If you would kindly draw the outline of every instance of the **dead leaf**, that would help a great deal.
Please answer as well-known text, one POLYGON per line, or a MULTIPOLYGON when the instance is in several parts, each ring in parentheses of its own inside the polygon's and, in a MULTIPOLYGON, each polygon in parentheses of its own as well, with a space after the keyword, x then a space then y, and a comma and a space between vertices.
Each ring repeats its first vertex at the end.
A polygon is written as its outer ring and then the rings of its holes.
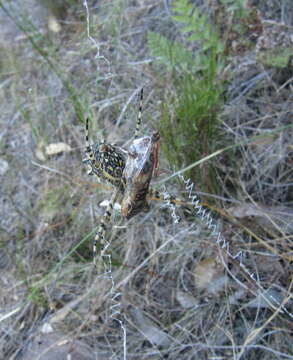
POLYGON ((50 156, 59 154, 60 153, 65 152, 69 152, 72 150, 70 146, 68 144, 61 142, 57 143, 52 143, 46 146, 45 151, 46 155, 50 156))
POLYGON ((187 308, 186 309, 195 307, 199 305, 199 301, 196 298, 189 294, 185 292, 178 290, 176 294, 176 298, 177 300, 183 308, 187 308))
POLYGON ((147 338, 149 342, 158 346, 162 346, 166 347, 170 346, 170 342, 171 342, 168 336, 164 331, 160 330, 158 326, 153 322, 145 316, 141 310, 137 308, 131 308, 130 311, 134 318, 134 320, 141 333, 142 334, 147 338))
POLYGON ((49 30, 55 33, 57 33, 61 31, 61 26, 57 19, 52 15, 51 14, 48 18, 48 26, 49 30))
POLYGON ((43 162, 47 159, 46 158, 44 152, 41 150, 43 149, 37 148, 35 154, 38 160, 39 160, 43 162))
POLYGON ((42 140, 38 143, 37 148, 35 154, 38 160, 42 161, 42 162, 46 161, 45 150, 45 145, 43 140, 42 140))
POLYGON ((86 344, 80 341, 69 338, 63 334, 55 331, 50 333, 38 333, 34 336, 30 335, 30 342, 24 347, 21 359, 24 360, 62 360, 71 358, 77 360, 91 360, 97 359, 92 349, 86 344))
POLYGON ((211 257, 205 259, 201 261, 196 265, 194 274, 195 278, 195 284, 199 289, 206 290, 210 293, 215 294, 222 290, 225 285, 227 278, 224 272, 224 267, 220 260, 215 257, 211 257))

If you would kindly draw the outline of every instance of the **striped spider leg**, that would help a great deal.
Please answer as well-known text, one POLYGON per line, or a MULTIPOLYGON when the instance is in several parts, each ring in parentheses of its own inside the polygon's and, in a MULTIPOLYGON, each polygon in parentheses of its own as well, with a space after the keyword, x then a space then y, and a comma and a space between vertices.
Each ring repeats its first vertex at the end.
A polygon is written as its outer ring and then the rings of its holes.
POLYGON ((93 246, 93 254, 94 264, 96 267, 97 251, 97 244, 105 245, 105 237, 107 228, 107 224, 110 223, 111 218, 113 210, 113 207, 119 197, 121 197, 121 194, 124 188, 124 182, 121 180, 120 186, 117 187, 113 193, 113 194, 109 202, 102 218, 94 239, 93 246))
POLYGON ((142 211, 149 211, 149 206, 146 200, 148 194, 150 182, 154 172, 157 170, 158 159, 159 141, 160 136, 158 132, 154 132, 153 135, 135 139, 129 149, 124 171, 121 180, 120 185, 113 194, 102 219, 94 240, 94 264, 96 264, 96 255, 97 251, 96 247, 98 242, 103 242, 106 231, 106 225, 110 220, 112 213, 114 204, 119 196, 122 194, 121 215, 128 220, 142 211))
MULTIPOLYGON (((107 207, 95 237, 93 246, 94 258, 94 262, 96 262, 97 244, 99 242, 104 243, 106 231, 106 224, 110 221, 113 209, 113 206, 119 197, 122 197, 124 193, 125 185, 123 174, 128 154, 128 152, 122 148, 111 144, 107 144, 103 141, 97 145, 91 146, 89 142, 89 122, 87 118, 86 123, 86 132, 85 136, 86 140, 86 148, 87 158, 82 161, 90 167, 89 175, 97 175, 100 180, 108 182, 114 186, 115 190, 107 207)), ((143 89, 141 89, 140 96, 140 101, 138 115, 134 137, 137 137, 140 129, 141 121, 143 93, 143 89)))
POLYGON ((86 131, 85 135, 86 143, 86 151, 87 157, 82 161, 90 167, 89 175, 96 175, 100 181, 104 181, 110 183, 114 188, 114 192, 105 212, 100 225, 94 239, 93 247, 94 259, 94 263, 96 264, 97 243, 99 242, 104 243, 106 229, 106 225, 110 220, 113 208, 113 204, 117 201, 118 197, 123 195, 124 187, 122 175, 124 170, 127 156, 127 151, 120 147, 111 144, 107 144, 103 141, 99 144, 91 146, 89 140, 89 122, 86 118, 86 131))
POLYGON ((141 124, 143 93, 143 89, 141 89, 139 110, 134 139, 129 148, 128 155, 123 175, 125 184, 124 193, 121 206, 121 214, 127 219, 129 219, 135 215, 142 211, 148 211, 149 206, 146 199, 149 189, 150 182, 154 172, 157 176, 159 143, 160 136, 158 132, 153 133, 152 137, 147 136, 138 139, 138 135, 141 124))
MULTIPOLYGON (((86 149, 85 151, 87 155, 86 159, 83 160, 84 163, 88 164, 90 168, 89 175, 97 175, 100 180, 108 182, 116 187, 120 187, 120 183, 125 166, 127 155, 127 151, 121 147, 114 145, 105 143, 104 139, 98 144, 91 146, 89 142, 89 120, 86 118, 85 138, 86 144, 86 149)), ((141 89, 140 96, 140 102, 139 106, 138 117, 134 137, 137 138, 140 129, 141 123, 142 106, 143 94, 143 89, 141 89)), ((123 191, 123 186, 121 190, 123 191)))
MULTIPOLYGON (((158 191, 148 188, 153 175, 157 176, 159 141, 160 136, 158 132, 154 132, 152 136, 147 136, 138 138, 138 134, 140 129, 142 116, 142 111, 143 89, 141 89, 140 96, 140 101, 137 122, 134 135, 134 139, 129 148, 129 151, 115 145, 107 144, 103 141, 99 144, 91 146, 89 142, 89 123, 87 119, 86 124, 86 148, 87 158, 83 161, 90 166, 90 175, 97 175, 98 179, 109 183, 114 186, 114 191, 110 201, 108 204, 94 239, 93 249, 94 257, 94 263, 96 263, 97 251, 97 243, 104 244, 107 225, 110 221, 112 215, 113 207, 118 198, 122 198, 121 211, 122 216, 129 219, 142 211, 148 211, 149 207, 147 200, 154 197, 164 201, 166 200, 158 191)), ((170 203, 175 203, 176 197, 169 197, 170 203)))
POLYGON ((139 106, 138 115, 135 131, 134 136, 135 140, 138 136, 139 131, 140 131, 142 116, 142 111, 143 95, 143 88, 141 88, 140 95, 140 99, 139 106))

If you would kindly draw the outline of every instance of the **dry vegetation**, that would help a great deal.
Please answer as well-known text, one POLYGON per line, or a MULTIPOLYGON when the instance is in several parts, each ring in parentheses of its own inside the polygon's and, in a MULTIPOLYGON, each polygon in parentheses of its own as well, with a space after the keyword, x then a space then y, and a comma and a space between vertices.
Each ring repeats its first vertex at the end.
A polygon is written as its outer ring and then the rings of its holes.
MULTIPOLYGON (((293 127, 293 8, 290 0, 250 1, 191 1, 218 29, 224 45, 222 66, 216 77, 221 83, 221 101, 214 110, 213 137, 211 142, 203 124, 190 144, 180 132, 176 141, 176 162, 170 164, 173 154, 162 119, 170 119, 174 127, 178 121, 191 121, 186 127, 192 136, 192 119, 180 108, 182 118, 177 119, 176 102, 180 97, 172 72, 153 57, 147 43, 147 31, 153 31, 172 40, 185 40, 179 25, 172 18, 172 1, 138 0, 88 1, 90 33, 99 46, 99 50, 87 36, 86 10, 81 1, 58 1, 66 6, 48 8, 45 2, 31 0, 0 1, 0 255, 0 359, 64 359, 70 354, 72 359, 292 359, 292 295, 293 181, 293 127), (88 175, 82 161, 84 154, 84 118, 90 115, 93 139, 97 142, 103 135, 110 141, 127 147, 133 133, 137 114, 137 94, 142 85, 145 92, 142 134, 149 134, 152 129, 162 128, 164 149, 160 156, 161 176, 153 182, 158 190, 163 182, 168 192, 189 200, 187 186, 176 176, 163 180, 194 162, 188 176, 197 181, 194 189, 209 210, 218 230, 214 234, 206 223, 206 216, 188 208, 176 207, 181 223, 174 223, 171 208, 160 202, 153 202, 149 213, 136 216, 126 224, 116 212, 114 221, 117 226, 109 231, 111 274, 97 276, 92 265, 92 241, 104 209, 99 203, 110 198, 111 189, 88 175), (242 251, 242 261, 246 271, 217 244, 219 230, 232 255, 242 251), (121 313, 115 316, 123 322, 127 334, 125 347, 121 324, 110 316, 117 310, 121 313), (113 309, 115 293, 119 306, 113 309), (200 165, 194 163, 202 158, 200 165)), ((196 54, 198 47, 182 42, 196 54)))

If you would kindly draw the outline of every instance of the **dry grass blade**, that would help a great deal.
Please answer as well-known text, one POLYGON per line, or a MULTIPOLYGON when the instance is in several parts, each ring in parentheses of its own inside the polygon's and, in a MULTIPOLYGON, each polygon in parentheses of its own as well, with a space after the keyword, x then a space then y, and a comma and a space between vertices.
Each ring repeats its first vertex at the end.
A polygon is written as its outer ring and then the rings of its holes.
POLYGON ((70 356, 79 359, 152 359, 185 360, 226 359, 251 360, 292 359, 292 263, 293 186, 292 63, 293 9, 290 1, 251 2, 235 0, 216 1, 162 0, 111 1, 75 0, 13 0, 0 3, 0 139, 0 359, 56 359, 70 356), (98 258, 104 267, 98 277, 93 268, 92 243, 114 185, 87 175, 86 164, 82 163, 85 145, 85 119, 90 118, 90 145, 95 157, 102 139, 119 149, 128 149, 132 141, 140 106, 138 92, 144 87, 142 138, 160 129, 162 151, 159 156, 159 180, 153 179, 154 190, 148 199, 149 211, 140 213, 127 221, 121 216, 119 199, 107 235, 108 249, 97 246, 98 258), (163 191, 165 197, 158 199, 155 193, 163 191))

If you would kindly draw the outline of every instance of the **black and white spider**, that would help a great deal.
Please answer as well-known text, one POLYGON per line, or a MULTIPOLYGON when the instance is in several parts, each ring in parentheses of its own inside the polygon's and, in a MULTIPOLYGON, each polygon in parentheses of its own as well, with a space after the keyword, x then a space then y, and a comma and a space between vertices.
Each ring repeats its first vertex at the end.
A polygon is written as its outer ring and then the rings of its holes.
MULTIPOLYGON (((103 243, 105 237, 107 224, 109 223, 115 202, 120 198, 121 200, 121 213, 124 218, 129 219, 142 211, 147 211, 149 208, 147 201, 147 197, 150 192, 149 186, 154 172, 157 172, 158 161, 159 139, 160 137, 158 132, 154 132, 151 136, 138 137, 141 123, 143 92, 141 88, 140 96, 140 100, 137 123, 134 135, 134 139, 128 149, 125 149, 116 145, 108 144, 103 141, 99 144, 91 146, 89 142, 89 122, 87 118, 86 123, 86 151, 87 157, 83 161, 90 166, 89 174, 98 176, 100 180, 107 182, 114 186, 114 192, 104 214, 94 240, 93 250, 94 254, 94 259, 96 259, 97 247, 98 242, 103 243)), ((159 197, 159 192, 151 190, 151 196, 159 197)))

